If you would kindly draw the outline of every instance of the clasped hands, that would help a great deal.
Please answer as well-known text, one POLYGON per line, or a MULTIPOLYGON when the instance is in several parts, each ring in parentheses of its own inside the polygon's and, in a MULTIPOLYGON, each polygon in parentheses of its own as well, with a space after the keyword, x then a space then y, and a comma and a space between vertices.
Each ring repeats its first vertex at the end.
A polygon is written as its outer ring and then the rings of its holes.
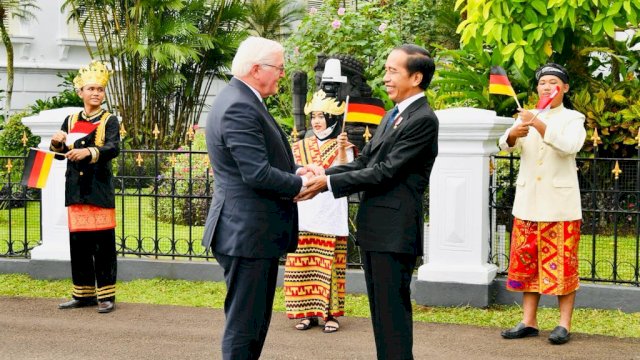
MULTIPOLYGON (((86 148, 82 148, 80 149, 74 149, 69 151, 64 155, 68 160, 76 162, 91 156, 90 150, 86 148)), ((60 148, 66 141, 67 133, 63 131, 59 130, 52 136, 51 143, 54 148, 60 148)))
POLYGON ((323 167, 315 164, 309 164, 297 170, 296 174, 305 177, 307 180, 305 186, 303 186, 299 194, 294 199, 295 202, 307 200, 313 198, 319 193, 327 189, 327 178, 323 167))

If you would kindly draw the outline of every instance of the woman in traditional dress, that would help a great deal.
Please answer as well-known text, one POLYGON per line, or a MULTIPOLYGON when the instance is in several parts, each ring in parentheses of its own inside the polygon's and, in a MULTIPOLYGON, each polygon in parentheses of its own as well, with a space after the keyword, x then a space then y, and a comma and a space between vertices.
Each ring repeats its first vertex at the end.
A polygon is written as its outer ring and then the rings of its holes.
POLYGON ((569 90, 569 75, 563 67, 550 62, 536 71, 537 92, 541 99, 552 97, 549 110, 519 110, 518 118, 499 140, 502 150, 512 151, 518 149, 522 152, 513 208, 514 221, 511 236, 510 262, 506 289, 523 293, 523 320, 516 326, 501 333, 504 339, 514 339, 538 335, 537 308, 541 294, 557 296, 560 313, 559 325, 550 333, 549 340, 553 345, 569 342, 571 321, 576 293, 579 286, 578 257, 582 211, 575 157, 582 147, 586 136, 584 125, 584 115, 569 108, 570 104, 567 94, 569 90))
POLYGON ((83 111, 70 115, 65 118, 60 131, 53 135, 50 146, 50 150, 64 154, 67 160, 65 191, 65 204, 68 210, 68 219, 70 234, 70 249, 73 286, 72 300, 58 305, 59 309, 68 309, 98 305, 97 310, 101 313, 108 313, 115 309, 116 258, 115 239, 116 216, 115 209, 115 192, 111 162, 119 153, 119 126, 117 117, 101 108, 110 72, 102 63, 94 61, 88 66, 81 69, 74 80, 74 85, 84 104, 83 111))
MULTIPOLYGON (((348 225, 348 202, 346 197, 335 199, 331 192, 323 192, 312 199, 298 203, 299 217, 299 236, 297 251, 287 256, 284 280, 285 302, 287 317, 300 320, 295 329, 305 330, 318 325, 321 318, 325 323, 324 333, 332 333, 338 331, 339 327, 337 317, 344 315, 345 276, 346 268, 348 225)), ((327 97, 320 89, 305 106, 305 115, 311 115, 311 124, 313 135, 295 143, 292 148, 296 163, 301 165, 314 164, 327 168, 352 161, 354 157, 353 145, 348 142, 346 133, 342 132, 342 115, 345 110, 345 103, 339 105, 335 99, 327 97)))

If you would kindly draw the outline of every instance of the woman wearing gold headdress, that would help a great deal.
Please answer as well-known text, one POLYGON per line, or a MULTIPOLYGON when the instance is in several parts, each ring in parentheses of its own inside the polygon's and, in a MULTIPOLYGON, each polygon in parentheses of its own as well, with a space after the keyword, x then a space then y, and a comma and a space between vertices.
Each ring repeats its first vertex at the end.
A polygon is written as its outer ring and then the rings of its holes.
POLYGON ((68 209, 68 220, 70 232, 70 245, 73 288, 72 300, 59 305, 59 309, 67 309, 98 305, 98 313, 110 313, 115 307, 116 258, 115 239, 115 194, 111 162, 119 153, 119 127, 117 118, 101 108, 110 72, 102 63, 94 61, 88 66, 81 69, 74 80, 74 85, 84 104, 84 110, 66 117, 59 132, 54 134, 51 141, 50 150, 63 154, 67 160, 65 191, 65 205, 68 209))
MULTIPOLYGON (((348 203, 346 197, 335 199, 330 192, 319 193, 315 198, 298 203, 299 221, 299 232, 297 252, 288 255, 286 263, 284 282, 286 312, 289 318, 301 320, 295 327, 299 330, 306 330, 319 324, 319 318, 325 321, 324 332, 329 333, 337 331, 340 325, 335 318, 344 315, 345 278, 348 228, 348 203)), ((320 89, 305 106, 305 114, 311 116, 311 125, 314 136, 308 137, 293 144, 292 148, 296 163, 301 165, 316 164, 325 168, 350 162, 354 159, 353 145, 348 142, 346 133, 342 132, 340 119, 345 110, 345 103, 339 105, 335 99, 327 97, 320 89)))

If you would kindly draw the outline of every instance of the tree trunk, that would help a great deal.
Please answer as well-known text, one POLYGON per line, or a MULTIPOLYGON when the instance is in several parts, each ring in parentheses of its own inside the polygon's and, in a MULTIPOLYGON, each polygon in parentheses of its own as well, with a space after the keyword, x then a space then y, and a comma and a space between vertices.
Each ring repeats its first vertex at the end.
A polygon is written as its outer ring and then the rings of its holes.
POLYGON ((5 104, 5 121, 8 120, 9 112, 11 108, 11 103, 13 88, 14 77, 13 58, 13 48, 12 43, 4 23, 0 17, 0 36, 2 37, 2 41, 6 49, 7 57, 7 63, 6 67, 7 71, 7 82, 5 104))

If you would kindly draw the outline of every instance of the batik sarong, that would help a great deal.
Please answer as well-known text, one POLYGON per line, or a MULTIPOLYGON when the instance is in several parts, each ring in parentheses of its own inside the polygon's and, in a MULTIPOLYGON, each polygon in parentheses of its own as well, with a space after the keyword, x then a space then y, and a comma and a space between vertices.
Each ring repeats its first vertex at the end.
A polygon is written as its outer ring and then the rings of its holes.
POLYGON ((318 317, 326 320, 330 317, 344 316, 345 281, 347 249, 347 238, 343 236, 335 236, 306 232, 300 232, 297 251, 287 256, 284 280, 285 303, 287 316, 291 318, 318 317))
POLYGON ((579 288, 578 254, 581 220, 550 222, 539 222, 522 220, 515 218, 511 238, 510 260, 507 283, 507 290, 522 292, 535 292, 548 295, 568 295, 579 288))

